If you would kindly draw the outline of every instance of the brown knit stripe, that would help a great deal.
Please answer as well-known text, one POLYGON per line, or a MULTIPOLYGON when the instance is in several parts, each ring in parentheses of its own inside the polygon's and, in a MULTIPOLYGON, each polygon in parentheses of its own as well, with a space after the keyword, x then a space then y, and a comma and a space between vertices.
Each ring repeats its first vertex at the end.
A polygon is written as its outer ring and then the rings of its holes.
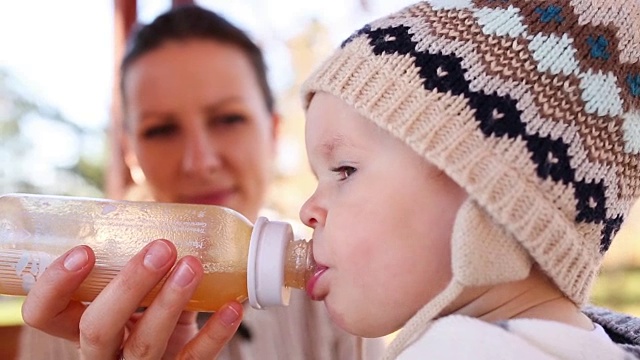
POLYGON ((626 5, 621 9, 619 14, 610 20, 620 29, 618 35, 618 43, 621 63, 636 63, 640 61, 640 22, 632 20, 640 18, 640 6, 639 2, 621 1, 617 4, 622 5, 626 5))
MULTIPOLYGON (((539 1, 510 1, 508 5, 519 7, 524 22, 528 27, 527 33, 531 36, 551 35, 560 36, 568 34, 574 41, 574 47, 578 53, 582 68, 614 73, 617 79, 617 84, 621 91, 620 96, 624 101, 625 111, 640 107, 640 96, 633 96, 626 81, 628 74, 640 74, 640 23, 632 21, 640 16, 640 5, 636 2, 631 3, 603 1, 592 6, 590 1, 574 2, 573 6, 578 5, 579 9, 573 11, 559 0, 539 1), (587 42, 590 35, 595 41, 599 35, 604 35, 608 42, 607 51, 610 55, 610 60, 595 59, 590 56, 590 47, 587 42), (539 21, 538 7, 546 8, 550 6, 557 6, 563 9, 559 16, 564 20, 560 23, 554 21, 544 24, 539 21), (601 11, 600 8, 610 9, 601 11)), ((479 5, 491 7, 500 2, 487 0, 475 2, 479 5)), ((506 8, 506 4, 496 6, 506 8)))
POLYGON ((514 6, 512 1, 506 1, 484 0, 473 0, 473 3, 476 8, 480 8, 501 9, 506 9, 510 6, 514 6))
POLYGON ((406 8, 402 11, 397 14, 403 18, 421 18, 425 15, 434 13, 436 10, 432 9, 431 5, 425 2, 422 2, 415 5, 417 6, 411 6, 406 8))
MULTIPOLYGON (((596 27, 600 26, 607 27, 614 31, 613 35, 617 42, 616 50, 619 55, 619 62, 624 63, 634 63, 640 60, 640 24, 632 20, 639 17, 640 5, 636 2, 631 2, 616 0, 575 0, 570 2, 572 8, 568 8, 561 0, 539 0, 535 1, 525 0, 509 1, 509 5, 519 8, 525 20, 529 24, 530 33, 543 33, 550 34, 552 30, 557 34, 571 33, 576 34, 586 31, 590 27, 596 27), (554 26, 544 26, 538 21, 531 21, 539 18, 535 15, 536 7, 558 6, 564 10, 559 14, 563 19, 562 23, 553 23, 554 26)), ((485 0, 481 2, 485 7, 495 1, 485 0)))
POLYGON ((631 20, 640 18, 640 3, 636 1, 617 2, 611 1, 607 1, 606 6, 611 8, 608 12, 596 11, 588 11, 589 7, 585 7, 585 13, 580 18, 585 21, 598 21, 603 24, 609 24, 617 29, 616 39, 619 56, 617 58, 619 64, 614 70, 620 84, 619 85, 622 90, 621 95, 625 101, 632 108, 638 108, 640 105, 640 96, 633 96, 627 83, 627 76, 640 74, 640 22, 631 20))
MULTIPOLYGON (((580 58, 585 59, 591 59, 588 53, 588 49, 585 45, 589 34, 604 34, 610 43, 607 49, 611 51, 613 63, 602 70, 608 69, 614 73, 618 80, 618 87, 622 90, 620 94, 625 104, 625 111, 640 107, 640 97, 632 95, 626 81, 628 74, 640 74, 640 23, 632 20, 640 18, 640 5, 636 1, 596 0, 586 1, 571 1, 577 21, 571 20, 572 25, 565 31, 573 35, 580 58)), ((593 60, 586 65, 595 70, 601 69, 597 66, 598 61, 593 60)))
POLYGON ((514 2, 514 6, 518 7, 524 19, 524 23, 527 24, 530 34, 536 34, 540 33, 548 35, 553 33, 558 34, 564 34, 579 26, 578 23, 578 17, 574 12, 572 8, 568 7, 560 0, 540 0, 534 1, 520 0, 514 2), (536 9, 540 7, 545 8, 549 7, 554 6, 562 8, 562 12, 557 15, 563 19, 559 22, 553 20, 546 24, 543 24, 540 20, 540 14, 536 13, 536 9))
MULTIPOLYGON (((529 84, 537 84, 541 74, 536 69, 536 62, 528 49, 527 44, 523 44, 524 39, 515 39, 484 34, 478 29, 472 27, 467 33, 460 33, 464 28, 468 28, 469 24, 461 21, 454 17, 443 17, 437 20, 446 25, 439 27, 438 33, 451 41, 442 47, 436 46, 431 47, 441 51, 445 46, 454 50, 463 47, 460 45, 453 45, 450 43, 460 43, 459 39, 470 41, 474 44, 477 51, 482 54, 481 60, 487 66, 481 70, 491 75, 496 75, 519 82, 525 82, 529 84)), ((553 79, 542 73, 544 86, 538 89, 543 97, 541 101, 551 100, 558 102, 559 108, 552 111, 560 112, 554 120, 561 121, 568 121, 576 112, 581 111, 588 121, 584 123, 586 134, 590 134, 594 129, 589 128, 589 124, 603 123, 584 111, 585 104, 582 100, 579 87, 580 81, 574 76, 555 75, 553 79)), ((609 143, 615 144, 622 141, 622 135, 619 130, 619 126, 622 120, 618 117, 616 127, 618 131, 614 131, 606 141, 605 146, 609 143)), ((475 54, 466 52, 464 55, 456 53, 456 55, 464 59, 475 54)), ((546 103, 537 105, 542 109, 549 109, 551 105, 546 103)), ((474 73, 480 73, 480 70, 470 69, 474 73)), ((423 43, 420 47, 424 48, 428 46, 423 43)), ((432 41, 430 37, 425 36, 428 41, 432 41)))
MULTIPOLYGON (((618 164, 627 165, 618 171, 625 174, 631 173, 636 174, 638 169, 637 158, 622 151, 624 146, 620 126, 623 120, 619 117, 614 118, 609 122, 605 122, 598 118, 583 111, 581 106, 575 103, 584 104, 577 89, 579 81, 574 77, 560 77, 549 80, 545 87, 537 85, 540 94, 536 98, 539 107, 544 112, 551 112, 547 115, 560 123, 559 127, 572 124, 571 118, 576 118, 578 123, 581 127, 581 133, 589 147, 592 161, 604 161, 606 165, 611 165, 614 159, 619 159, 618 164), (594 131, 598 131, 605 127, 608 128, 604 139, 595 138, 591 135, 594 131), (549 106, 548 100, 557 101, 550 94, 561 95, 557 107, 549 106), (615 149, 611 155, 603 150, 611 147, 615 149), (570 113, 570 109, 574 112, 581 111, 574 116, 570 113)), ((480 76, 484 72, 489 74, 496 73, 521 81, 533 82, 539 74, 536 70, 526 74, 524 70, 533 68, 529 53, 521 51, 518 58, 510 62, 506 60, 496 66, 497 61, 487 63, 490 67, 472 66, 473 62, 470 57, 478 57, 466 43, 451 41, 440 41, 428 36, 424 36, 425 41, 418 47, 438 50, 446 48, 450 50, 461 50, 464 54, 456 54, 462 57, 466 67, 470 68, 469 77, 480 76), (520 66, 515 62, 521 59, 524 64, 520 66)), ((507 46, 508 42, 494 42, 498 46, 505 46, 504 53, 509 54, 512 48, 507 46)), ((503 92, 513 90, 508 85, 514 82, 504 81, 502 88, 503 92)), ((453 21, 453 17, 441 18, 440 21, 453 21)), ((471 29, 469 33, 478 33, 475 29, 471 29)), ((458 26, 468 26, 468 24, 459 24, 458 26)), ((446 25, 440 28, 446 29, 446 25)), ((478 43, 483 44, 482 39, 478 43)), ((493 89, 489 87, 489 93, 493 89)), ((495 81, 490 83, 496 85, 495 81)))
POLYGON ((621 94, 620 94, 623 99, 625 103, 625 111, 630 111, 626 109, 636 109, 640 108, 640 95, 636 95, 632 94, 630 86, 627 82, 629 76, 633 77, 640 76, 640 61, 633 64, 622 64, 616 72, 616 75, 623 83, 621 94))
POLYGON ((574 13, 573 9, 557 0, 555 1, 517 2, 514 5, 519 7, 523 16, 523 22, 527 25, 529 34, 534 35, 539 34, 560 36, 567 34, 574 39, 574 46, 578 51, 578 57, 583 69, 589 68, 606 72, 614 71, 617 67, 616 59, 619 59, 618 46, 618 30, 617 26, 600 24, 600 25, 579 18, 579 14, 574 13), (589 54, 591 49, 588 45, 587 38, 594 36, 604 35, 608 41, 607 51, 610 53, 609 62, 603 59, 593 58, 589 54), (555 5, 563 10, 556 16, 562 20, 551 20, 545 23, 540 21, 541 15, 537 12, 541 9, 545 9, 555 5))
MULTIPOLYGON (((579 86, 580 80, 573 76, 558 74, 551 77, 536 70, 537 63, 529 50, 525 40, 484 34, 472 27, 468 32, 477 36, 451 36, 452 31, 444 25, 440 34, 454 42, 458 37, 473 42, 478 52, 483 55, 480 59, 487 66, 482 70, 490 75, 495 75, 518 82, 539 86, 539 106, 542 110, 549 109, 545 112, 560 112, 553 119, 557 121, 568 121, 575 113, 582 112, 582 116, 586 118, 584 134, 591 134, 603 121, 589 114, 584 111, 585 104, 581 97, 579 86), (556 101, 558 104, 548 104, 547 100, 556 101), (539 85, 539 76, 543 77, 541 82, 544 86, 539 85), (590 128, 589 124, 594 124, 596 128, 590 128), (557 105, 559 109, 552 109, 557 105)), ((617 118, 613 120, 616 124, 615 129, 603 145, 622 143, 622 134, 619 128, 623 119, 617 118)), ((445 23, 458 23, 450 27, 457 33, 470 25, 452 17, 443 17, 438 20, 445 23)), ((600 160, 597 156, 593 160, 600 160)), ((464 54, 468 56, 475 54, 464 54)))
MULTIPOLYGON (((577 56, 580 60, 582 69, 593 69, 595 72, 599 71, 606 72, 614 72, 620 68, 620 64, 617 60, 621 57, 618 51, 618 39, 617 37, 618 29, 612 26, 602 26, 595 27, 586 25, 581 27, 574 27, 570 32, 571 36, 574 40, 574 46, 577 50, 577 56), (594 58, 590 55, 591 49, 588 44, 591 41, 596 41, 601 36, 608 41, 608 45, 605 49, 610 59, 606 60, 599 58, 594 58)), ((618 84, 621 89, 624 84, 618 84)))
POLYGON ((636 1, 606 0, 593 0, 589 1, 581 0, 573 0, 571 2, 577 15, 582 23, 592 23, 595 25, 601 24, 606 25, 612 24, 619 29, 617 35, 621 63, 634 63, 640 60, 640 23, 634 20, 640 18, 640 4, 636 1))
MULTIPOLYGON (((519 57, 515 56, 502 62, 502 68, 498 65, 500 57, 493 57, 497 60, 488 63, 484 61, 487 57, 483 57, 463 46, 461 42, 453 44, 454 40, 428 44, 435 39, 421 34, 421 38, 429 40, 421 43, 419 47, 435 49, 464 49, 463 63, 470 71, 470 77, 476 76, 474 84, 484 88, 485 92, 490 93, 495 90, 499 93, 509 92, 512 97, 519 97, 514 95, 521 94, 520 101, 528 92, 526 86, 522 86, 522 82, 533 84, 529 89, 533 89, 534 108, 539 111, 547 118, 543 120, 538 116, 524 120, 534 125, 529 127, 532 133, 553 133, 555 129, 566 129, 575 127, 571 119, 577 119, 578 129, 580 135, 579 142, 584 138, 586 152, 591 163, 578 164, 573 161, 579 176, 578 181, 584 177, 579 174, 589 174, 597 167, 595 174, 603 173, 601 169, 610 168, 614 169, 623 161, 616 164, 614 156, 603 150, 609 147, 617 147, 617 156, 636 158, 623 152, 623 141, 620 127, 621 119, 617 118, 603 125, 616 130, 605 132, 609 138, 602 139, 592 137, 593 132, 602 128, 603 124, 602 119, 585 113, 577 103, 582 101, 577 91, 578 85, 576 78, 570 77, 565 77, 566 81, 548 79, 546 86, 539 87, 535 80, 535 76, 541 76, 535 71, 525 72, 526 68, 532 67, 528 53, 521 52, 519 57), (482 73, 503 75, 504 71, 510 74, 522 74, 514 77, 514 81, 503 81, 496 77, 490 79, 482 73), (557 107, 550 106, 549 101, 556 101, 553 95, 561 95, 566 99, 561 100, 557 107), (525 65, 519 67, 516 61, 524 57, 525 65), (514 91, 513 86, 521 86, 520 91, 514 91), (576 114, 571 114, 571 110, 580 112, 576 114), (492 88, 491 84, 500 85, 492 88), (550 123, 549 118, 556 121, 550 123), (562 112, 563 107, 567 112, 562 112), (487 64, 488 68, 482 67, 487 64)), ((611 170, 608 176, 601 176, 614 184, 608 184, 610 192, 622 187, 628 188, 615 183, 618 181, 611 170)), ((618 173, 638 173, 633 170, 617 169, 618 173)), ((570 146, 579 148, 579 143, 569 141, 570 146)), ((578 148, 574 152, 578 153, 585 152, 578 148)), ((554 138, 562 137, 562 133, 558 133, 554 138)), ((513 48, 506 46, 507 53, 513 48)), ((500 46, 505 43, 493 41, 500 46)), ((481 39, 477 44, 484 44, 481 39)), ((473 30, 469 33, 478 33, 473 30)), ((502 51, 493 49, 498 53, 502 51)))

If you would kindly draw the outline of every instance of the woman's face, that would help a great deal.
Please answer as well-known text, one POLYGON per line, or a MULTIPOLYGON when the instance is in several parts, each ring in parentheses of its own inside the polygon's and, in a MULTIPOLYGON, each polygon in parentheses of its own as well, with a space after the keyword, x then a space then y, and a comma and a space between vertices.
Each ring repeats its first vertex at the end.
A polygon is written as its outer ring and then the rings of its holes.
POLYGON ((125 113, 128 128, 127 161, 130 166, 138 166, 142 171, 156 201, 166 202, 212 204, 225 206, 237 210, 253 221, 263 204, 271 175, 275 149, 277 117, 268 110, 254 70, 245 54, 234 46, 209 40, 190 40, 183 42, 169 42, 135 60, 127 70, 124 81, 125 113))

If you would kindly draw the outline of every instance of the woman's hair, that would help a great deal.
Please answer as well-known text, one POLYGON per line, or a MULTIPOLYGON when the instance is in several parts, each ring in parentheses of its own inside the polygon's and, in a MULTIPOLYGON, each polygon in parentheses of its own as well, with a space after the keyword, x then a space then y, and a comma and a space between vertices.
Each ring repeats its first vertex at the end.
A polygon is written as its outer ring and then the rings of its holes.
POLYGON ((137 29, 130 39, 121 66, 120 87, 124 101, 124 81, 128 69, 139 57, 160 47, 168 41, 183 41, 193 39, 208 39, 235 46, 244 52, 254 69, 268 109, 271 113, 274 109, 274 98, 267 81, 266 65, 261 51, 255 43, 250 39, 246 33, 235 26, 219 15, 209 10, 193 5, 174 8, 157 17, 154 21, 137 29))

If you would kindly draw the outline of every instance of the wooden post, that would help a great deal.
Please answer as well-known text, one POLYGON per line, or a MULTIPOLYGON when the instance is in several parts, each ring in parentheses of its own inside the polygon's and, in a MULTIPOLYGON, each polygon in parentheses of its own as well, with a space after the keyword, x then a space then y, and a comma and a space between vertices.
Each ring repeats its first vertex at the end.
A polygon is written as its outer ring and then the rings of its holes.
POLYGON ((193 0, 172 0, 172 7, 176 7, 186 5, 192 5, 196 2, 193 0))
POLYGON ((120 80, 120 63, 125 51, 127 39, 131 31, 137 20, 137 0, 114 0, 114 76, 112 84, 111 119, 110 128, 108 133, 110 149, 106 175, 106 187, 105 191, 108 198, 118 199, 122 198, 128 185, 132 183, 129 171, 124 161, 124 155, 122 146, 123 126, 123 118, 121 98, 119 82, 120 80))

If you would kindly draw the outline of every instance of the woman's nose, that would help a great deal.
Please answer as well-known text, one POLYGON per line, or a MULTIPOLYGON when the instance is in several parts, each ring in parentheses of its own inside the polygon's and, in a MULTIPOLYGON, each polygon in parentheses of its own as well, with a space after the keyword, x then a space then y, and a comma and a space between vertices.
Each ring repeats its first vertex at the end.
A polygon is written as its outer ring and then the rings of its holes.
POLYGON ((301 208, 299 215, 302 222, 307 226, 314 229, 319 225, 324 224, 326 216, 326 210, 320 204, 318 190, 309 198, 305 202, 301 208))
POLYGON ((212 172, 221 165, 222 161, 221 162, 220 150, 215 142, 207 136, 206 132, 197 132, 192 135, 187 137, 185 141, 185 147, 182 162, 184 172, 190 174, 208 174, 212 172))

